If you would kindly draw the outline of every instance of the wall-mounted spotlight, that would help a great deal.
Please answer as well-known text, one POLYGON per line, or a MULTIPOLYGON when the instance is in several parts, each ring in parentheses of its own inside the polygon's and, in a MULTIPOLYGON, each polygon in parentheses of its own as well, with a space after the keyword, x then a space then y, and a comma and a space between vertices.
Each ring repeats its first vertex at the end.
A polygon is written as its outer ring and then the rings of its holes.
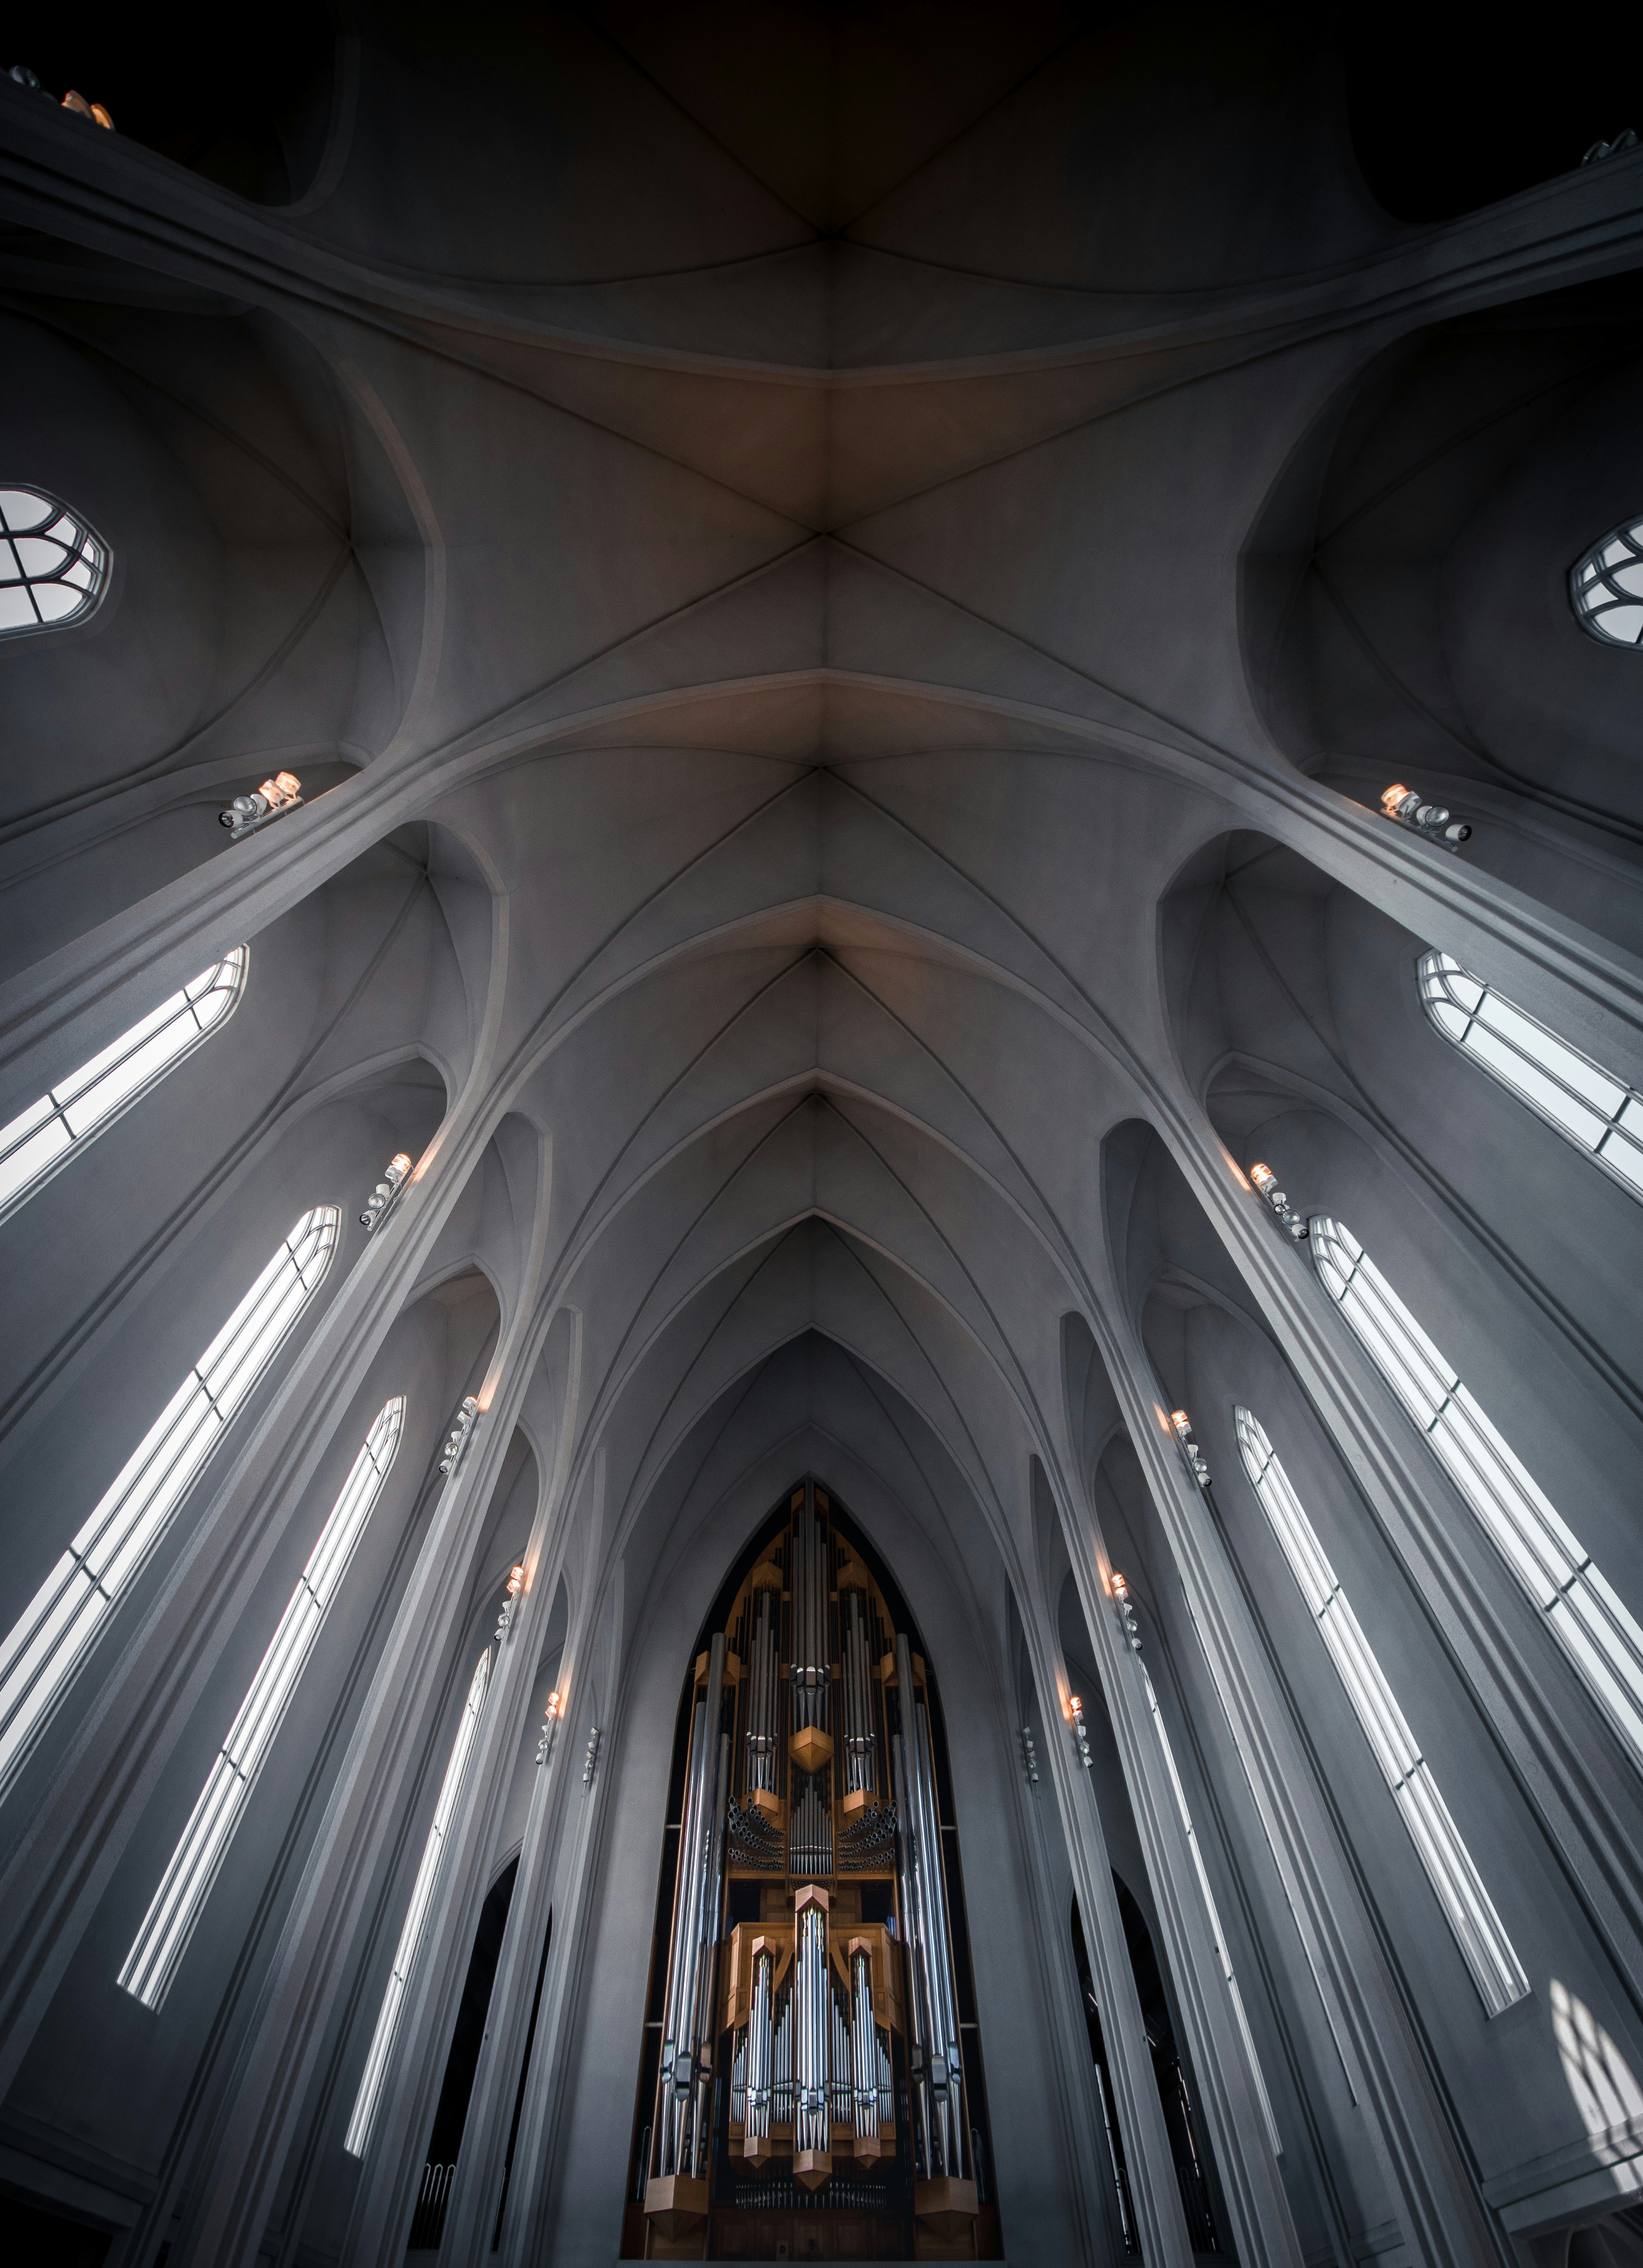
MULTIPOLYGON (((97 124, 107 130, 114 130, 112 116, 103 104, 88 100, 74 90, 70 90, 61 98, 61 107, 97 124)), ((8 75, 12 81, 28 91, 41 92, 48 100, 57 100, 43 88, 38 74, 28 66, 17 64, 11 67, 8 75)), ((1603 152, 1607 155, 1610 145, 1603 144, 1603 152)))
POLYGON ((600 1728, 596 1724, 590 1728, 585 1756, 582 1778, 585 1790, 591 1788, 594 1777, 600 1737, 600 1728))
POLYGON ((478 1405, 476 1399, 471 1395, 464 1398, 460 1406, 452 1432, 446 1443, 439 1463, 439 1472, 448 1476, 453 1473, 464 1452, 477 1419, 478 1405))
POLYGON ((359 1215, 360 1223, 369 1233, 379 1225, 390 1209, 411 1168, 411 1160, 406 1153, 396 1153, 390 1160, 381 1179, 376 1185, 359 1215))
POLYGON ((1119 1618, 1130 1651, 1138 1653, 1142 1650, 1142 1641, 1130 1590, 1123 1573, 1114 1571, 1111 1576, 1112 1593, 1117 1607, 1119 1618))
POLYGON ((1086 1770, 1093 1769, 1093 1758, 1089 1746, 1080 1697, 1074 1695, 1069 1697, 1068 1709, 1075 1742, 1080 1763, 1086 1770))
POLYGON ((236 841, 254 833, 277 817, 302 805, 301 783, 296 775, 284 770, 263 781, 256 791, 235 798, 219 814, 219 821, 236 841))
POLYGON ((562 1716, 562 1694, 556 1690, 549 1694, 545 1712, 545 1721, 540 1732, 535 1761, 539 1767, 549 1762, 556 1733, 562 1716))
POLYGON ((1190 1470, 1200 1488, 1207 1488, 1211 1484, 1211 1474, 1200 1447, 1196 1440, 1190 1418, 1184 1410, 1178 1410, 1171 1413, 1169 1421, 1180 1444, 1190 1470))
POLYGON ((1426 838, 1452 850, 1469 839, 1472 830, 1469 822, 1454 819, 1448 808, 1428 800, 1400 784, 1395 784, 1383 792, 1381 799, 1381 811, 1389 818, 1423 835, 1426 838))
POLYGON ((1025 1776, 1028 1786, 1038 1786, 1040 1778, 1037 1764, 1035 1737, 1029 1727, 1023 1726, 1020 1732, 1020 1737, 1025 1776))
POLYGON ((1308 1224, 1292 1206, 1286 1192, 1279 1187, 1274 1171, 1264 1163, 1255 1163, 1249 1168, 1249 1177, 1257 1192, 1293 1240, 1306 1241, 1309 1235, 1308 1224))
POLYGON ((517 1600, 524 1587, 525 1570, 522 1565, 515 1565, 510 1571, 505 1587, 506 1597, 500 1614, 495 1634, 496 1640, 500 1642, 511 1626, 517 1600))

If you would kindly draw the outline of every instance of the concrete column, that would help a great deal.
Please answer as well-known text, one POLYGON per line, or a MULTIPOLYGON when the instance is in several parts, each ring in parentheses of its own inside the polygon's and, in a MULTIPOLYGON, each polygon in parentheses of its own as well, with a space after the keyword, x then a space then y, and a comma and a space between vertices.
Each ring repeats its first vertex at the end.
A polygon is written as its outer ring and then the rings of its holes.
POLYGON ((1352 2089, 1374 2137, 1410 2257, 1433 2268, 1476 2268, 1479 2261, 1505 2258, 1498 2232, 1483 2206, 1418 2036, 1301 1742, 1222 1545, 1168 1432, 1145 1352, 1131 1330, 1098 1316, 1096 1336, 1197 1626, 1249 1780, 1249 1785, 1352 2089))
POLYGON ((1083 1502, 1062 1506, 1063 1525, 1140 1840, 1228 2213, 1233 2250, 1245 2267, 1300 2268, 1300 2244, 1263 2112, 1258 2083, 1244 2048, 1144 1689, 1131 1653, 1117 1628, 1109 1586, 1110 1565, 1094 1512, 1083 1502))

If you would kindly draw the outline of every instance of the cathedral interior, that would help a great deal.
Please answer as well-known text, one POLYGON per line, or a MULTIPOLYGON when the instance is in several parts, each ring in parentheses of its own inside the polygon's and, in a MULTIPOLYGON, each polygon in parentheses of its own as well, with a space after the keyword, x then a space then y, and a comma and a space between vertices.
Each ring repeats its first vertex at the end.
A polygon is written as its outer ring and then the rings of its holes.
POLYGON ((1445 38, 1442 11, 1191 0, 339 0, 193 17, 97 4, 14 18, 0 92, 0 2235, 9 2268, 608 2268, 620 2260, 992 2260, 1037 2268, 1640 2268, 1643 2235, 1643 75, 1617 20, 1445 38))

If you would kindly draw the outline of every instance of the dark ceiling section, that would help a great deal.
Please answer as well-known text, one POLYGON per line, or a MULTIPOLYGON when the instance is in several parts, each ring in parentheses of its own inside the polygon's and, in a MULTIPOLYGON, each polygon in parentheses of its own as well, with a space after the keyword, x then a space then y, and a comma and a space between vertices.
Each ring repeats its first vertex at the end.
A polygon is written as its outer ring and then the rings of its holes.
POLYGON ((57 100, 71 90, 111 114, 116 131, 249 200, 278 206, 300 196, 317 164, 328 122, 335 25, 331 11, 316 0, 289 0, 276 10, 230 8, 147 11, 93 0, 93 4, 37 11, 26 22, 14 18, 1 69, 19 65, 35 72, 44 93, 57 100))
POLYGON ((1367 184, 1388 213, 1405 222, 1432 224, 1459 217, 1573 169, 1595 143, 1613 141, 1630 127, 1643 132, 1643 55, 1636 19, 1629 11, 1542 8, 1506 16, 1471 5, 1422 6, 1402 4, 1353 9, 1340 39, 1352 139, 1367 184))

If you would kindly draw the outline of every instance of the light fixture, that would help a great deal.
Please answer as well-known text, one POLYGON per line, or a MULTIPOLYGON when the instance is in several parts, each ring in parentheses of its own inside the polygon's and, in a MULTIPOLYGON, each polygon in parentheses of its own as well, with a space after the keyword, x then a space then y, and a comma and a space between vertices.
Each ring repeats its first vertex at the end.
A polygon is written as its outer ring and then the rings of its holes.
POLYGON ((359 1215, 360 1222, 368 1233, 379 1225, 391 1207, 411 1168, 411 1160, 406 1153, 396 1153, 390 1160, 381 1179, 376 1185, 359 1215))
POLYGON ((593 1779, 600 1737, 600 1728, 596 1725, 590 1727, 585 1756, 582 1778, 585 1790, 591 1788, 593 1779))
POLYGON ((1038 1786, 1040 1778, 1037 1764, 1035 1738, 1029 1727, 1022 1726, 1020 1735, 1025 1776, 1029 1786, 1038 1786))
MULTIPOLYGON (((60 107, 85 118, 108 130, 114 130, 112 116, 102 104, 88 101, 77 92, 71 90, 62 98, 60 107)), ((26 65, 17 64, 10 67, 8 75, 12 81, 28 91, 42 92, 49 101, 55 99, 46 93, 37 73, 26 65)), ((1604 144, 1602 149, 1607 155, 1610 145, 1604 144)))
POLYGON ((1111 1577, 1112 1593, 1117 1606, 1120 1621, 1131 1652, 1138 1653, 1142 1650, 1142 1642, 1127 1580, 1120 1572, 1113 1571, 1111 1577))
POLYGON ((1211 1484, 1211 1475, 1202 1452, 1195 1438, 1189 1416, 1183 1409, 1171 1413, 1169 1422, 1176 1436, 1192 1476, 1200 1487, 1207 1489, 1211 1484))
POLYGON ((254 833, 277 817, 303 804, 300 779, 290 771, 282 770, 264 780, 255 792, 234 798, 219 814, 219 821, 236 841, 254 833))
POLYGON ((1250 1167, 1249 1177, 1258 1193, 1278 1221, 1295 1241, 1306 1241, 1310 1233, 1307 1221, 1293 1209, 1286 1192, 1278 1184, 1277 1176, 1270 1167, 1257 1162, 1250 1167))
POLYGON ((446 1476, 453 1474, 464 1452, 478 1417, 478 1403, 472 1395, 463 1398, 440 1459, 438 1469, 446 1476))
POLYGON ((1068 1709, 1080 1763, 1086 1770, 1093 1769, 1093 1758, 1089 1746, 1080 1697, 1074 1695, 1069 1697, 1068 1709))
POLYGON ((525 1570, 523 1565, 517 1564, 511 1568, 505 1587, 506 1597, 499 1616, 494 1638, 498 1642, 505 1637, 512 1624, 516 1602, 525 1585, 525 1570))
POLYGON ((1384 790, 1380 801, 1383 814, 1452 851, 1469 838, 1472 830, 1469 822, 1454 819, 1447 807, 1430 801, 1399 783, 1384 790))
POLYGON ((535 1762, 539 1767, 548 1762, 562 1713, 562 1695, 556 1690, 549 1694, 545 1712, 545 1721, 540 1732, 535 1762))

